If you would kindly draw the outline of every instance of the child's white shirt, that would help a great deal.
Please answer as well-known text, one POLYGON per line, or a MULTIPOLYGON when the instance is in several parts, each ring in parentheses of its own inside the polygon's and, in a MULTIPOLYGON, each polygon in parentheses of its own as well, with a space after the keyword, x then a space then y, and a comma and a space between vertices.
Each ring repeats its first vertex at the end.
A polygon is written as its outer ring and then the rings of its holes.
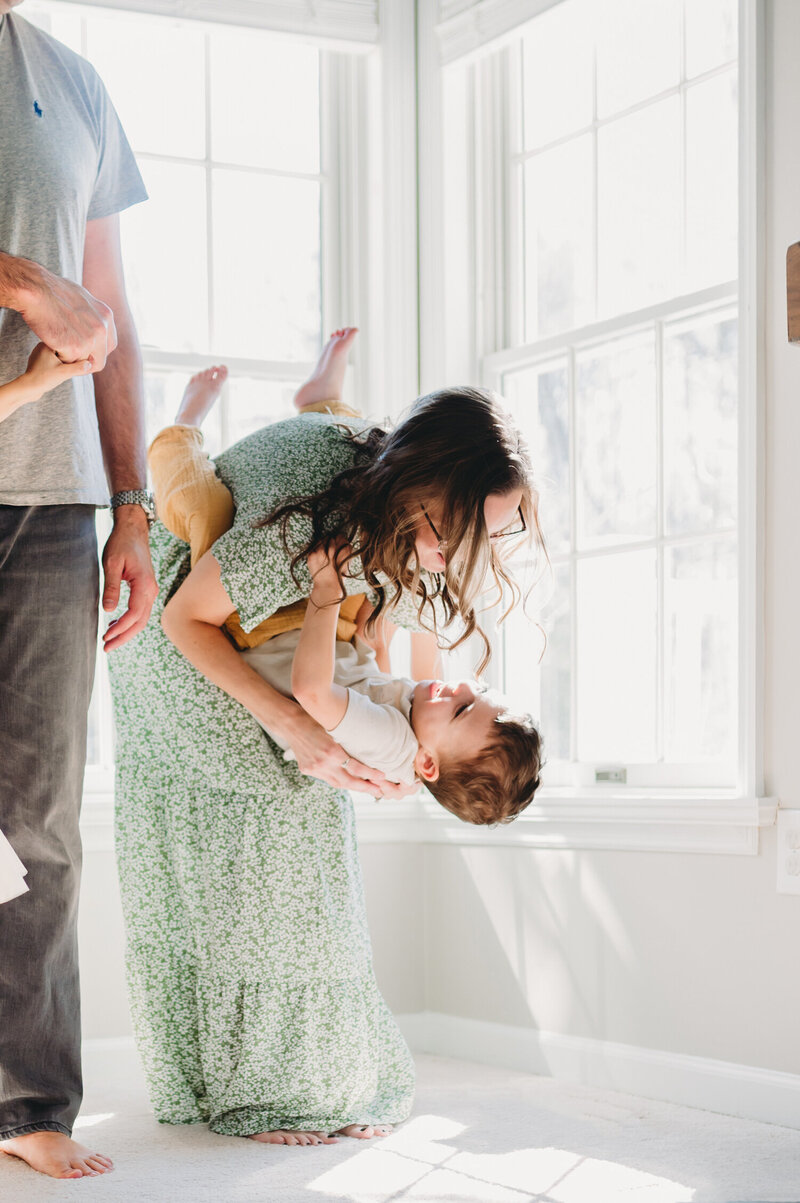
MULTIPOLYGON (((384 773, 390 780, 410 784, 415 780, 414 760, 419 746, 410 723, 411 701, 416 682, 382 673, 378 667, 373 650, 357 635, 351 644, 337 641, 334 681, 348 690, 348 705, 343 719, 329 732, 345 750, 347 754, 384 773)), ((301 633, 299 629, 283 633, 252 649, 244 649, 241 653, 249 665, 274 688, 286 696, 291 696, 291 679, 292 663, 301 633)), ((268 734, 287 752, 286 759, 294 758, 287 745, 262 723, 268 734)))
POLYGON ((378 671, 378 675, 347 687, 348 703, 346 712, 339 724, 328 731, 348 753, 369 766, 384 772, 389 780, 412 785, 416 777, 414 763, 419 746, 410 723, 411 705, 415 683, 402 678, 394 678, 378 671))

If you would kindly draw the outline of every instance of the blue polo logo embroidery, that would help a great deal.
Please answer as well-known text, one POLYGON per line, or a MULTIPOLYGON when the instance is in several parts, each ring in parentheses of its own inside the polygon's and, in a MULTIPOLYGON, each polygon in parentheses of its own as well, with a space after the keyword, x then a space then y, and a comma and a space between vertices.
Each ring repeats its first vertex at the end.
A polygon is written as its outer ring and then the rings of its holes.
POLYGON ((34 100, 33 108, 35 113, 37 117, 41 118, 43 115, 43 111, 39 104, 37 100, 34 100))

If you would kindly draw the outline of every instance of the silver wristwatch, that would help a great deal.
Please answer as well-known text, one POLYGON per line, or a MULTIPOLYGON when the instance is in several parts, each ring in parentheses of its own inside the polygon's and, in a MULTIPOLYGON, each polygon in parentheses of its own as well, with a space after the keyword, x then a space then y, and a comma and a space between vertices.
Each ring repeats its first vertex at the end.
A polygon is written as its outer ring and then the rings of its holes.
POLYGON ((147 490, 129 490, 117 492, 111 497, 110 506, 112 513, 118 506, 133 504, 140 505, 144 511, 149 525, 155 521, 156 513, 153 493, 147 490))

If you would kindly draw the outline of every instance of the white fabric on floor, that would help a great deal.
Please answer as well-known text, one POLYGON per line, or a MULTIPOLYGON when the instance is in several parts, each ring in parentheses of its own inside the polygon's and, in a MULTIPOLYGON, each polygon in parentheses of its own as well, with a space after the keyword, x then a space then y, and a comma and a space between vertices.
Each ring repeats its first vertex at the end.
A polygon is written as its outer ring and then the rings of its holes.
POLYGON ((284 1148, 213 1135, 203 1126, 160 1126, 151 1117, 139 1064, 132 1048, 92 1049, 86 1051, 86 1099, 76 1138, 115 1159, 116 1171, 102 1179, 56 1182, 35 1174, 13 1157, 0 1157, 0 1198, 5 1203, 28 1203, 78 1197, 100 1203, 404 1203, 731 1203, 796 1203, 800 1198, 800 1132, 614 1093, 564 1085, 549 1079, 432 1057, 419 1057, 419 1091, 414 1116, 387 1140, 364 1142, 345 1140, 330 1147, 284 1148))

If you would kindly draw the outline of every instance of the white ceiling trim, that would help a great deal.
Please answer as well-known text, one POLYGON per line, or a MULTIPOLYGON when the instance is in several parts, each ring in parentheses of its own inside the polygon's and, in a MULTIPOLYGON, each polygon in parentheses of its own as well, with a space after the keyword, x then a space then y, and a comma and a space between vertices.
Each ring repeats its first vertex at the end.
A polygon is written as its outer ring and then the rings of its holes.
POLYGON ((333 40, 345 44, 368 47, 377 43, 379 31, 378 0, 81 0, 82 3, 170 17, 251 27, 292 34, 333 40))

